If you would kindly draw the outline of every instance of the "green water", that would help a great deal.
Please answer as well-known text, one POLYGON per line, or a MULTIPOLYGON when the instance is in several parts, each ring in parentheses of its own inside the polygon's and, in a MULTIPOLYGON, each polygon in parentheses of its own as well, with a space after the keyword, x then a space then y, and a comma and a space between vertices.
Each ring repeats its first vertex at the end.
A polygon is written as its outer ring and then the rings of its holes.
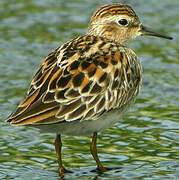
MULTIPOLYGON (((166 40, 149 37, 141 37, 134 41, 131 46, 139 56, 143 66, 143 85, 139 96, 135 104, 118 124, 99 135, 98 140, 98 148, 100 159, 106 167, 118 167, 118 171, 113 171, 100 175, 90 171, 95 168, 95 163, 89 152, 90 137, 63 137, 63 155, 64 165, 74 173, 65 176, 65 179, 143 179, 147 180, 170 179, 179 179, 179 95, 179 37, 178 33, 179 29, 179 0, 149 0, 151 1, 136 0, 129 3, 135 10, 145 24, 161 32, 165 33, 174 37, 173 41, 166 40)), ((107 3, 120 1, 82 0, 1 0, 0 3, 0 179, 31 180, 44 179, 42 180, 58 179, 56 157, 53 144, 55 135, 42 133, 36 129, 25 127, 12 127, 3 121, 12 111, 25 94, 33 74, 41 61, 53 49, 70 39, 86 32, 89 18, 94 10, 100 6, 107 3)))

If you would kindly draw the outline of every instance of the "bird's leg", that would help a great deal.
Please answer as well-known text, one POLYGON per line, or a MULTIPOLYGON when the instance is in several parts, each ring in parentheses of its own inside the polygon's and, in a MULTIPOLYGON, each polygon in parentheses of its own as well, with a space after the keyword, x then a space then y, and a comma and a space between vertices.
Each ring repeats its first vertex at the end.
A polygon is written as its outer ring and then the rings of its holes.
POLYGON ((107 171, 107 169, 103 167, 103 166, 100 161, 98 157, 96 145, 97 138, 97 134, 98 133, 94 132, 91 145, 90 148, 91 153, 97 164, 98 170, 98 171, 103 172, 107 171))
POLYGON ((59 135, 57 134, 54 145, 55 145, 56 154, 58 159, 59 170, 59 174, 60 176, 64 174, 66 172, 67 172, 63 166, 62 165, 62 158, 61 154, 62 146, 61 135, 59 135))

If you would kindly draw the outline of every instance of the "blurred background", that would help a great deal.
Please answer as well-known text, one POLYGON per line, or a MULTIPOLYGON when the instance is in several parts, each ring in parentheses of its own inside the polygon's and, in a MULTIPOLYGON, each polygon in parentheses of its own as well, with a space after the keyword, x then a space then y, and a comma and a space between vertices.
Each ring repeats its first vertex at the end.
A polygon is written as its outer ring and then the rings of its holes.
POLYGON ((89 144, 92 137, 63 137, 63 157, 64 165, 75 173, 65 175, 65 179, 143 179, 147 180, 172 179, 179 179, 179 145, 179 59, 179 50, 178 46, 179 42, 179 0, 152 0, 148 1, 140 0, 125 0, 121 1, 107 0, 31 0, 1 0, 0 3, 0 114, 0 179, 9 179, 22 180, 34 179, 53 180, 58 179, 56 156, 53 144, 55 135, 41 132, 37 129, 26 127, 11 127, 4 121, 7 117, 15 108, 25 95, 33 75, 41 62, 51 51, 65 42, 75 37, 86 33, 89 20, 93 12, 99 7, 107 3, 117 3, 121 2, 131 5, 139 16, 144 25, 146 25, 158 31, 172 36, 175 40, 171 41, 152 37, 139 37, 129 45, 136 52, 140 59, 143 67, 143 85, 136 102, 119 122, 112 128, 107 130, 98 136, 98 150, 100 159, 106 167, 118 167, 121 171, 116 171, 108 172, 100 176, 91 172, 96 165, 89 151, 89 144))

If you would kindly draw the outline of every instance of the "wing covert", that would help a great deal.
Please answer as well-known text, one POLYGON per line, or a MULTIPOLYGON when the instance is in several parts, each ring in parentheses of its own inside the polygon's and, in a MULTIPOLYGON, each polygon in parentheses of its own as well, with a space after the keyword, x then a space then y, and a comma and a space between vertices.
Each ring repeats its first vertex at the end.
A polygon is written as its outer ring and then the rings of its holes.
POLYGON ((92 36, 87 36, 87 35, 75 39, 69 42, 60 48, 55 49, 42 63, 34 77, 26 97, 19 105, 16 111, 9 117, 7 121, 14 125, 27 125, 50 124, 56 123, 64 121, 87 120, 91 119, 94 120, 103 113, 112 109, 118 108, 129 101, 131 94, 138 93, 138 88, 141 80, 140 78, 140 74, 134 74, 135 69, 140 67, 131 67, 127 65, 130 59, 125 54, 125 47, 109 42, 104 43, 103 39, 92 36), (139 76, 138 81, 134 82, 132 78, 134 75, 139 76), (129 90, 131 91, 129 95, 129 90))

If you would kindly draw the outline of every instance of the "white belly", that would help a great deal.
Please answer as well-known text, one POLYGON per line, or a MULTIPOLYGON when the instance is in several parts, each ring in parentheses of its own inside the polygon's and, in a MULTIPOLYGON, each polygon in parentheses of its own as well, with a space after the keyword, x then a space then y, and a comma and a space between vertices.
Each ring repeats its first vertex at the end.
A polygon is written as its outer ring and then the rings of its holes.
POLYGON ((95 132, 99 132, 103 131, 108 128, 112 127, 115 123, 119 121, 121 116, 121 112, 117 111, 111 111, 104 115, 99 118, 100 119, 94 120, 75 121, 69 122, 61 122, 63 123, 45 125, 33 126, 42 130, 43 131, 59 134, 63 135, 76 136, 86 136, 91 135, 95 132))

